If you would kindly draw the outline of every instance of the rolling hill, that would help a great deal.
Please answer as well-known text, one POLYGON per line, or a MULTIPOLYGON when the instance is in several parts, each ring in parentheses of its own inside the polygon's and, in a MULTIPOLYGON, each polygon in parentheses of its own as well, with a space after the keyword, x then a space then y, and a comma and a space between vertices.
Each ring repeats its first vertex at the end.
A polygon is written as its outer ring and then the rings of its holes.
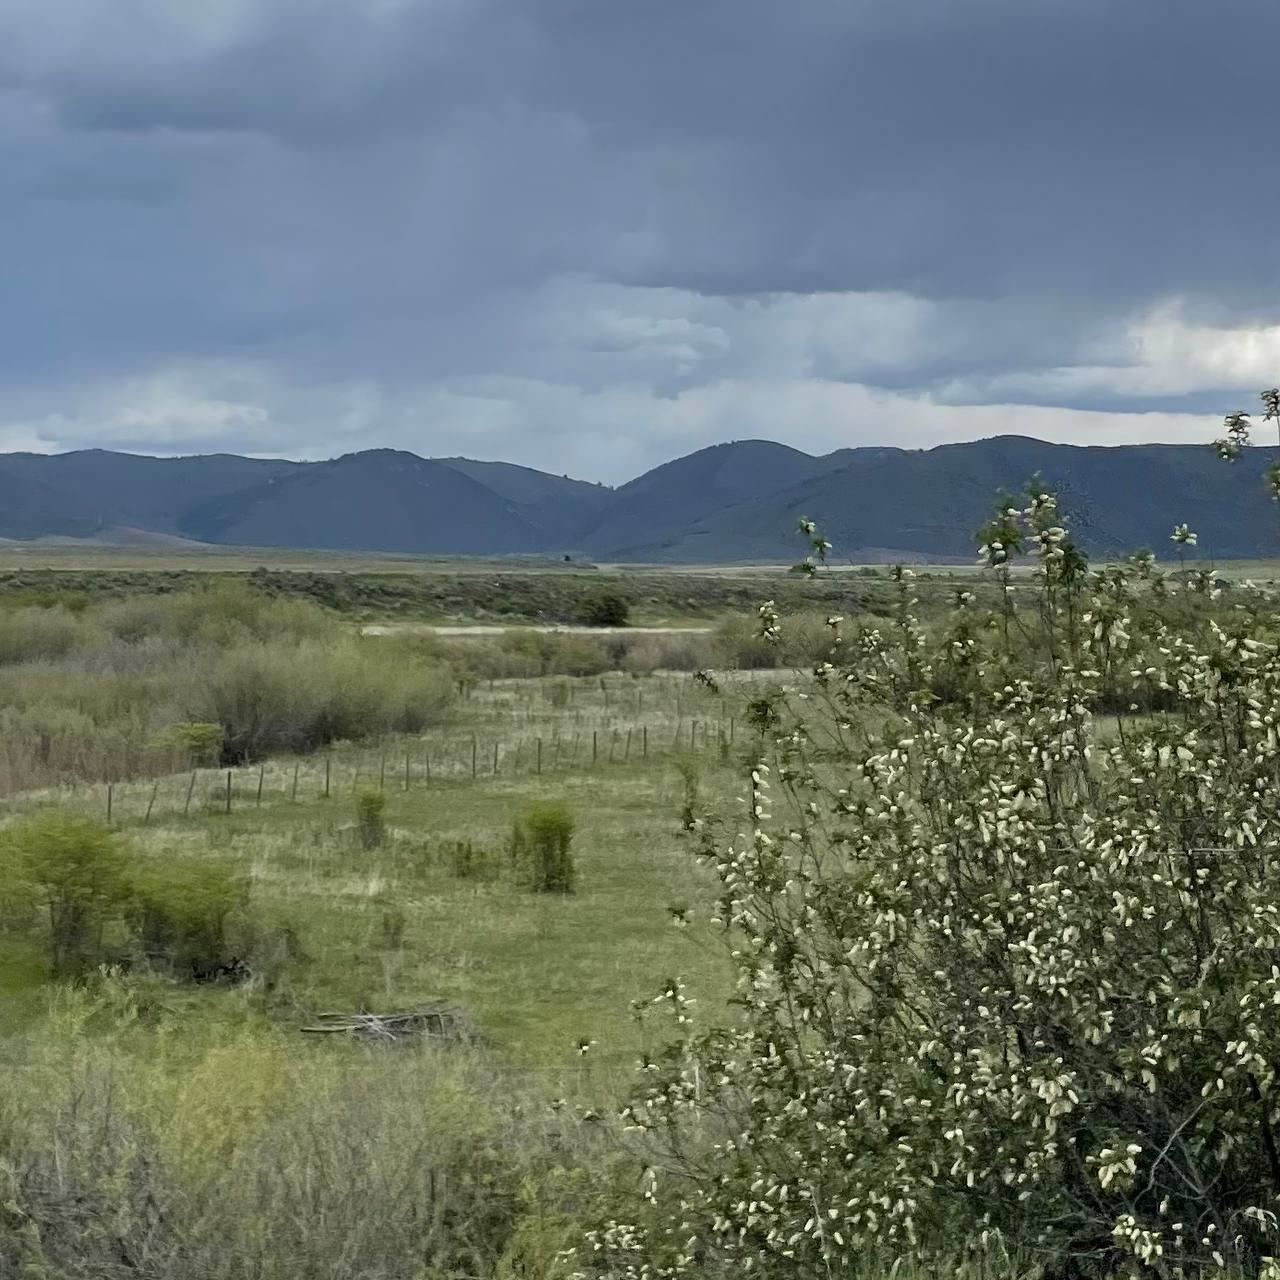
POLYGON ((303 465, 255 485, 194 506, 178 521, 181 534, 205 542, 267 547, 301 547, 330 550, 427 551, 444 554, 485 554, 540 551, 541 534, 510 501, 456 468, 402 451, 374 450, 344 456, 333 461, 303 465))
POLYGON ((714 510, 691 522, 679 538, 656 540, 630 549, 634 558, 692 562, 787 559, 796 555, 795 523, 803 516, 818 522, 834 545, 837 558, 859 562, 928 558, 971 559, 974 547, 972 533, 988 517, 998 492, 1020 493, 1033 475, 1059 494, 1068 524, 1094 554, 1122 554, 1144 545, 1164 554, 1173 524, 1184 521, 1199 532, 1201 550, 1223 559, 1274 555, 1280 548, 1280 512, 1265 490, 1260 474, 1278 451, 1257 447, 1233 467, 1220 462, 1208 448, 1179 445, 1088 447, 1057 445, 1022 437, 1002 437, 921 451, 888 450, 856 454, 845 466, 827 470, 798 485, 714 510))
POLYGON ((502 462, 422 458, 402 450, 374 449, 323 462, 251 459, 230 455, 157 458, 93 450, 56 455, 0 454, 0 539, 91 538, 101 541, 181 539, 204 544, 437 554, 587 555, 600 561, 667 562, 790 561, 803 549, 794 529, 801 515, 817 520, 833 543, 837 560, 970 559, 973 530, 985 519, 999 490, 1019 491, 1034 474, 1059 493, 1070 524, 1093 553, 1114 554, 1145 545, 1165 552, 1172 525, 1184 520, 1198 531, 1202 551, 1224 559, 1280 554, 1280 511, 1264 490, 1260 473, 1279 451, 1255 447, 1234 467, 1223 464, 1203 445, 1065 446, 1022 437, 999 437, 923 450, 877 447, 847 449, 819 458, 774 442, 753 440, 716 445, 662 465, 615 489, 502 462))

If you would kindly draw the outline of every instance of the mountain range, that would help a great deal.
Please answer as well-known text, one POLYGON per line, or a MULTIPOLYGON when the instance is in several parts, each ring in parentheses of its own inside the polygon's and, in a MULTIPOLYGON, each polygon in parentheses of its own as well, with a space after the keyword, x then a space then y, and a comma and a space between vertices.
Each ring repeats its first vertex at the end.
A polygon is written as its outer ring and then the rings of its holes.
POLYGON ((161 458, 98 450, 54 454, 0 453, 0 539, 88 539, 105 543, 148 540, 233 546, 436 554, 551 555, 608 562, 702 563, 791 561, 804 549, 795 529, 801 516, 817 521, 841 561, 969 560, 974 530, 987 518, 999 491, 1020 492, 1034 475, 1059 494, 1065 520, 1093 555, 1118 554, 1144 545, 1165 553, 1174 523, 1186 522, 1199 534, 1201 553, 1227 559, 1280 555, 1280 512, 1260 476, 1280 450, 1254 447, 1234 466, 1219 461, 1208 447, 1188 445, 1072 446, 1006 436, 921 450, 865 446, 817 456, 762 439, 721 444, 672 460, 615 489, 508 463, 455 458, 426 459, 405 451, 376 448, 317 463, 220 455, 161 458))

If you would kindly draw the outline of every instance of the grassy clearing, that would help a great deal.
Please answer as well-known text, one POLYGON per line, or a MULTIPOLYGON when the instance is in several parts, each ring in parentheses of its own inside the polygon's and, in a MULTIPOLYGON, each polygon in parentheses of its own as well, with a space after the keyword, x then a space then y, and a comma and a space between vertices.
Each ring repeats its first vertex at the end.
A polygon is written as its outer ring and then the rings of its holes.
MULTIPOLYGON (((743 693, 766 677, 741 675, 718 697, 684 675, 496 682, 475 686, 447 726, 231 771, 231 814, 223 769, 111 785, 113 831, 133 856, 157 867, 213 863, 249 873, 254 916, 265 928, 290 930, 302 953, 268 983, 183 986, 139 970, 73 988, 51 984, 38 944, 8 938, 0 948, 0 1058, 10 1081, 0 1106, 0 1167, 10 1205, 0 1216, 0 1266, 49 1276, 350 1277, 392 1280, 450 1276, 551 1278, 578 1222, 626 1163, 592 1120, 629 1087, 645 1034, 629 1010, 678 974, 707 1014, 724 1011, 729 969, 719 943, 704 926, 711 889, 679 828, 687 765, 707 802, 729 803, 742 789, 748 737, 740 717, 743 693), (392 1010, 437 998, 459 1005, 481 1037, 472 1048, 383 1050, 301 1033, 324 1010, 392 1010), (511 829, 535 803, 564 803, 575 818, 576 892, 533 894, 509 863, 511 829), (357 825, 357 798, 373 789, 384 797, 385 839, 367 849, 357 825), (693 924, 678 928, 670 909, 690 910, 693 924)), ((7 823, 50 805, 105 819, 108 786, 80 784, 14 796, 3 806, 7 823)))
MULTIPOLYGON (((273 760, 257 768, 200 771, 127 784, 66 787, 22 795, 7 805, 11 815, 54 804, 106 820, 109 789, 112 826, 138 852, 159 861, 215 859, 250 872, 257 909, 295 931, 307 956, 271 996, 272 1014, 292 1023, 321 1008, 395 1007, 441 996, 463 1006, 503 1059, 515 1065, 610 1072, 630 1062, 637 1040, 627 1006, 675 970, 690 975, 712 1003, 722 997, 719 954, 694 932, 674 929, 668 907, 696 905, 707 889, 678 830, 683 783, 674 761, 693 758, 709 797, 729 798, 740 786, 745 739, 736 698, 716 698, 685 677, 500 683, 476 690, 449 727, 372 746, 341 746, 325 757, 273 760), (577 820, 578 893, 563 898, 526 892, 511 873, 509 848, 512 826, 531 805, 548 799, 567 804, 577 820), (370 787, 384 792, 388 840, 377 849, 363 849, 356 828, 356 796, 370 787), (583 1060, 574 1048, 582 1039, 599 1041, 600 1051, 583 1060), (471 845, 473 865, 458 872, 457 845, 471 845)), ((41 970, 29 951, 0 951, 0 1015, 6 1023, 32 1017, 32 987, 41 970)), ((199 998, 219 1006, 242 1001, 242 995, 210 989, 199 998)))

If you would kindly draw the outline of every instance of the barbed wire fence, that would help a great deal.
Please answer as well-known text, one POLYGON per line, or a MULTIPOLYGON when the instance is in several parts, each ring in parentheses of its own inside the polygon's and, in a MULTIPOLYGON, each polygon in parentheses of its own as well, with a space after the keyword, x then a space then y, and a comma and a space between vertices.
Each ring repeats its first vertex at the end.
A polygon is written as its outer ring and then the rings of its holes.
POLYGON ((277 756, 233 767, 204 765, 177 772, 88 783, 72 778, 62 784, 0 798, 0 815, 56 804, 99 816, 108 826, 122 827, 350 797, 363 791, 414 792, 640 766, 655 760, 697 755, 727 758, 750 736, 743 714, 745 685, 765 673, 739 673, 743 678, 710 691, 691 677, 649 677, 638 680, 551 677, 538 680, 484 682, 466 692, 460 723, 448 723, 419 734, 388 737, 379 742, 341 743, 307 755, 277 756))

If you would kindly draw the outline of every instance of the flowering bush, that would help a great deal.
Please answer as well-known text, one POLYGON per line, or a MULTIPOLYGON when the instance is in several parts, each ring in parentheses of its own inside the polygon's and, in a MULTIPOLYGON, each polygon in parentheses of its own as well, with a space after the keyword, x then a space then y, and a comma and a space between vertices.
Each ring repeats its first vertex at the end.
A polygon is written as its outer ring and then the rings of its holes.
MULTIPOLYGON (((935 1262, 963 1246, 982 1256, 1027 1256, 1047 1275, 1190 1274, 1231 1265, 1274 1276, 1280 1184, 1280 652, 1267 604, 1255 593, 1224 601, 1210 574, 1162 574, 1149 555, 1090 573, 1048 493, 1035 489, 1026 501, 1006 502, 982 536, 982 559, 1002 587, 996 610, 980 610, 966 591, 937 625, 921 625, 907 569, 898 571, 899 607, 889 624, 850 633, 833 617, 830 656, 764 720, 766 749, 750 775, 747 828, 704 825, 700 850, 720 882, 717 924, 728 934, 738 978, 739 1016, 731 1025, 700 1030, 675 979, 653 1002, 674 1015, 672 1034, 624 1114, 649 1163, 644 1193, 591 1233, 576 1262, 584 1274, 619 1277, 848 1275, 878 1257, 935 1262), (1017 555, 1031 556, 1033 573, 1013 568, 1017 555)), ((782 624, 766 605, 761 628, 776 636, 782 624)), ((1182 525, 1173 536, 1182 555, 1195 543, 1182 525)))

